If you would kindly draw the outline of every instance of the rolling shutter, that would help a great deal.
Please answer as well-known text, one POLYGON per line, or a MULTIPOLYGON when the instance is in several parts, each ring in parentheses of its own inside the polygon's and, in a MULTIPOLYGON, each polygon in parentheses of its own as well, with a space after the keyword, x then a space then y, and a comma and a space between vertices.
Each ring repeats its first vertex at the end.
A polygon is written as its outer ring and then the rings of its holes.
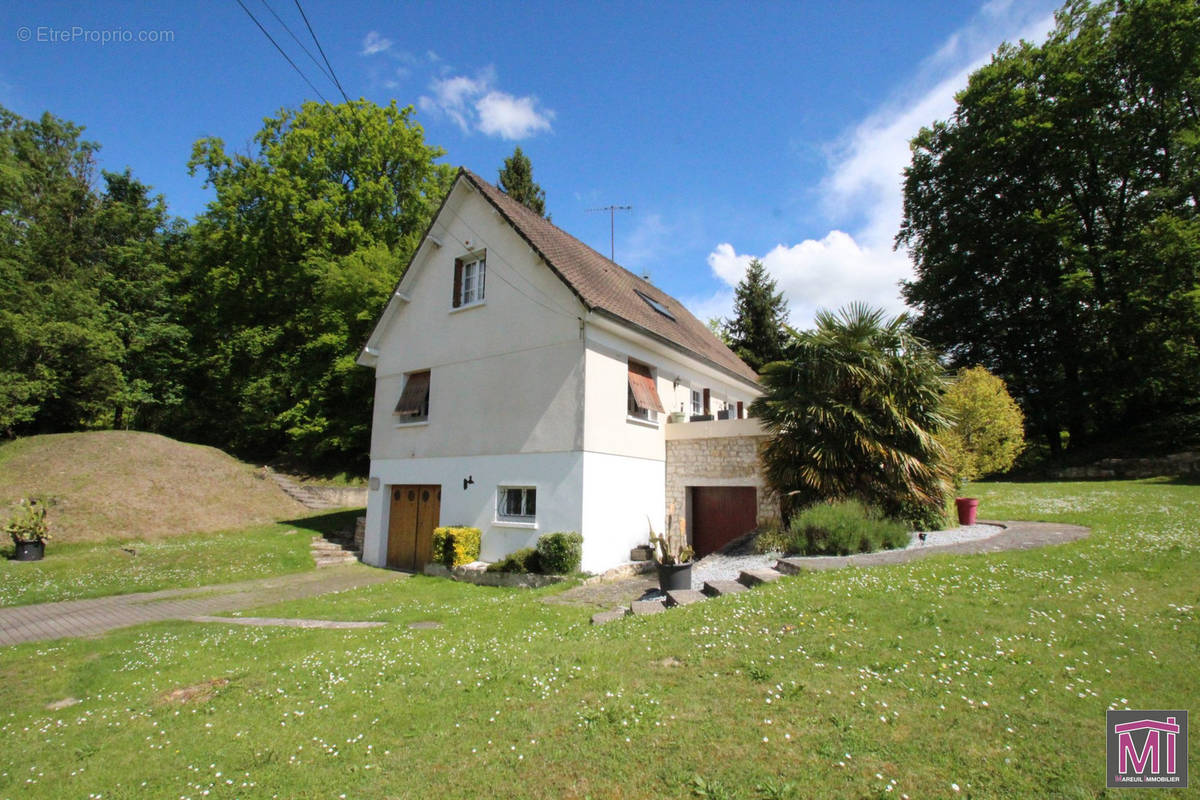
POLYGON ((664 408, 658 395, 653 377, 649 367, 629 361, 628 370, 628 381, 635 403, 639 409, 664 413, 664 408))

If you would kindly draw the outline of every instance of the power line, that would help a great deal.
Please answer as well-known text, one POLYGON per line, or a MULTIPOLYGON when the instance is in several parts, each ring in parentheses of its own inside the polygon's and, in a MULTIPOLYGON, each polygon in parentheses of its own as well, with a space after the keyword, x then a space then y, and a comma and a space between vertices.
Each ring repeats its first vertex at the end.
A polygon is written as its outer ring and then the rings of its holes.
POLYGON ((339 81, 334 70, 325 53, 301 5, 299 0, 294 0, 304 22, 325 63, 334 82, 348 106, 351 102, 339 81))
POLYGON ((279 45, 271 35, 241 0, 234 0, 251 19, 277 50, 306 83, 317 95, 324 102, 330 106, 329 102, 320 91, 279 45))
POLYGON ((275 11, 266 0, 260 0, 264 6, 284 29, 293 40, 309 58, 324 76, 332 82, 335 82, 332 76, 325 68, 298 38, 287 24, 275 11))

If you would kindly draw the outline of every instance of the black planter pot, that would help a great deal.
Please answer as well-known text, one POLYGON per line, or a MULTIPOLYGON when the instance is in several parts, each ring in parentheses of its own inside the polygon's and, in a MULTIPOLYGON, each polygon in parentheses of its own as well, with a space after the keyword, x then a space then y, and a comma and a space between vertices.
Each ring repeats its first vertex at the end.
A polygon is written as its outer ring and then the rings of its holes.
POLYGON ((43 559, 45 546, 44 541, 40 540, 31 542, 19 541, 15 542, 15 554, 13 560, 18 561, 37 561, 43 559))
POLYGON ((684 564, 670 565, 658 564, 657 569, 660 587, 664 593, 670 590, 686 590, 691 589, 691 573, 692 561, 684 564))

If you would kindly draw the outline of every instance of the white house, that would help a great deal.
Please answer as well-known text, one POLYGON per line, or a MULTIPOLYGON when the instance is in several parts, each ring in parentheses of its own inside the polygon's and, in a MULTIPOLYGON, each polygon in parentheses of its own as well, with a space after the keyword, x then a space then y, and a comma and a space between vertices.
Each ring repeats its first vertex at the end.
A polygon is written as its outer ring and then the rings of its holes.
POLYGON ((431 558, 431 531, 437 525, 467 525, 483 530, 482 558, 492 561, 553 531, 579 531, 584 537, 583 570, 598 572, 627 561, 631 547, 646 542, 650 525, 662 532, 665 518, 666 416, 672 412, 740 417, 759 392, 755 373, 675 299, 601 255, 467 170, 461 170, 357 361, 375 369, 376 377, 364 562, 418 570, 431 558))

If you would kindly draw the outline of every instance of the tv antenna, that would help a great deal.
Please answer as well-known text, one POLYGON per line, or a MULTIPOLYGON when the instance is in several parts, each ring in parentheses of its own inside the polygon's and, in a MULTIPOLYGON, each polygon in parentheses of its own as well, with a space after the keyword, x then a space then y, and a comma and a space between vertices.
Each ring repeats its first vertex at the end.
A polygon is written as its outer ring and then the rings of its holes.
POLYGON ((610 215, 610 261, 615 262, 615 212, 619 210, 628 211, 632 210, 632 205, 608 205, 608 206, 586 209, 586 213, 607 211, 610 215))

